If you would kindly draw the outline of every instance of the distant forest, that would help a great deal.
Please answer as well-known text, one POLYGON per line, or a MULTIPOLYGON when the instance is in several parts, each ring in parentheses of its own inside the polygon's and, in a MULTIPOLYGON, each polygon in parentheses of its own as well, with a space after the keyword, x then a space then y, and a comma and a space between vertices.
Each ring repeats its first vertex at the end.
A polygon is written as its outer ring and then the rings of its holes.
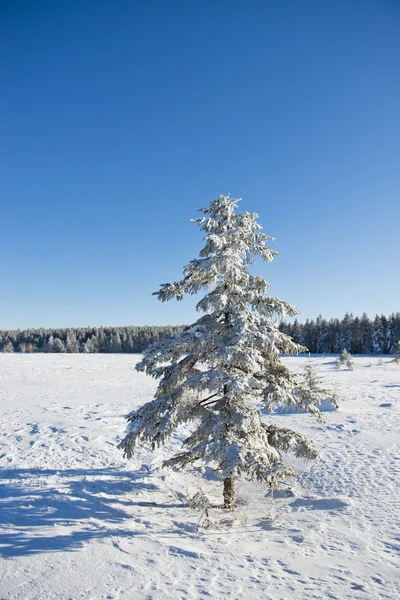
MULTIPOLYGON (((151 344, 183 331, 186 326, 128 326, 126 327, 75 328, 59 329, 35 329, 7 331, 0 331, 0 352, 12 353, 10 352, 31 353, 35 352, 58 353, 140 353, 151 344)), ((315 320, 308 320, 302 324, 296 320, 290 323, 280 322, 279 329, 292 337, 294 341, 308 348, 311 353, 339 353, 345 348, 352 354, 391 354, 400 338, 400 312, 387 317, 378 315, 371 321, 366 314, 359 318, 347 313, 342 320, 337 319, 325 320, 321 316, 315 320)))
POLYGON ((280 330, 291 336, 294 341, 308 348, 311 353, 339 353, 345 348, 352 354, 389 354, 393 352, 400 338, 400 311, 388 317, 376 315, 372 322, 365 313, 361 318, 355 317, 351 314, 346 314, 342 320, 332 319, 328 321, 320 316, 315 320, 308 320, 303 324, 296 322, 288 323, 282 322, 279 326, 280 330))
POLYGON ((7 331, 0 331, 0 352, 15 352, 30 353, 34 352, 57 353, 140 353, 151 344, 183 331, 184 326, 127 326, 125 327, 117 327, 50 329, 35 329, 7 331))

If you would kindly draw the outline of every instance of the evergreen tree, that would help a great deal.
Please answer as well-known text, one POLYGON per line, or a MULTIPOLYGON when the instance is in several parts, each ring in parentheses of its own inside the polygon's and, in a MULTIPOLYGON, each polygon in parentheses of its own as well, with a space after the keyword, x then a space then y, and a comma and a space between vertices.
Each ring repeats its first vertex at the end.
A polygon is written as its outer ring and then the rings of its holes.
POLYGON ((382 347, 382 351, 385 355, 390 353, 390 340, 389 321, 387 317, 383 315, 381 315, 381 331, 382 347))
POLYGON ((119 353, 122 351, 122 347, 120 335, 118 331, 114 331, 111 336, 110 341, 110 350, 108 351, 115 353, 119 353))
POLYGON ((390 317, 388 321, 388 347, 390 352, 392 353, 395 351, 397 343, 400 338, 400 325, 399 318, 400 314, 398 312, 397 315, 393 314, 390 317))
POLYGON ((313 364, 312 363, 310 356, 309 356, 302 376, 303 378, 305 393, 309 395, 309 400, 312 401, 314 397, 330 396, 331 403, 337 409, 339 405, 337 396, 335 393, 331 393, 326 389, 321 387, 321 381, 317 374, 313 364))
POLYGON ((79 342, 77 340, 77 336, 74 330, 68 330, 66 338, 66 342, 65 347, 67 352, 70 353, 78 353, 80 350, 79 342))
POLYGON ((301 343, 301 327, 296 318, 293 323, 292 328, 291 336, 294 342, 295 343, 300 345, 301 343))
POLYGON ((363 313, 360 323, 360 333, 361 353, 366 354, 371 354, 373 351, 372 328, 372 325, 366 313, 363 313))
POLYGON ((339 340, 339 346, 341 349, 346 348, 351 348, 351 327, 353 319, 353 316, 347 313, 341 323, 340 329, 339 340))
POLYGON ((377 314, 373 322, 372 333, 373 349, 375 354, 381 354, 384 352, 385 342, 384 335, 384 331, 381 318, 377 314))
POLYGON ((65 353, 66 351, 65 345, 64 345, 63 341, 59 338, 55 338, 53 344, 53 348, 52 352, 57 353, 65 353))
POLYGON ((331 351, 334 352, 340 352, 341 350, 341 345, 340 347, 341 342, 340 337, 341 326, 341 322, 337 319, 333 319, 330 324, 330 328, 332 343, 331 351))
POLYGON ((318 352, 318 348, 320 336, 320 333, 322 318, 320 314, 315 321, 317 322, 311 321, 310 338, 309 346, 307 346, 310 352, 314 353, 318 352))
POLYGON ((397 365, 400 361, 400 340, 399 340, 394 348, 392 353, 393 355, 393 362, 397 363, 397 365))
POLYGON ((337 368, 339 368, 343 366, 347 367, 349 370, 353 370, 353 360, 350 353, 344 348, 342 352, 338 358, 337 356, 336 363, 337 368))
POLYGON ((205 314, 180 334, 149 346, 136 369, 161 380, 154 399, 128 415, 127 435, 118 446, 127 458, 132 458, 136 444, 148 443, 154 448, 165 443, 181 423, 192 423, 192 432, 183 442, 183 450, 164 462, 164 466, 184 467, 199 461, 213 466, 223 479, 224 508, 234 507, 234 480, 240 476, 265 482, 274 488, 297 473, 283 461, 283 455, 290 452, 304 459, 315 459, 319 453, 311 441, 301 434, 265 421, 254 401, 261 402, 268 413, 278 407, 295 407, 320 417, 318 405, 322 398, 282 364, 279 358, 279 353, 296 353, 304 350, 278 329, 274 317, 299 314, 296 308, 284 301, 267 295, 269 285, 263 278, 250 274, 248 268, 258 255, 268 264, 277 253, 265 245, 271 238, 262 233, 256 214, 236 213, 237 200, 223 195, 200 210, 204 216, 194 220, 205 233, 205 245, 198 258, 191 261, 184 269, 184 278, 180 281, 163 285, 156 294, 161 301, 173 299, 181 300, 185 294, 195 294, 206 288, 207 294, 197 303, 197 309, 205 314))
POLYGON ((319 325, 319 336, 317 342, 317 353, 324 354, 330 352, 329 337, 329 330, 327 321, 325 319, 321 319, 319 325))
POLYGON ((14 347, 11 341, 9 341, 5 343, 2 349, 2 352, 5 353, 13 353, 14 351, 14 347))
POLYGON ((358 354, 362 353, 361 335, 360 328, 360 319, 356 316, 350 323, 349 328, 350 326, 350 333, 351 341, 350 352, 353 354, 358 354))
POLYGON ((86 353, 94 353, 98 352, 97 340, 94 336, 90 336, 87 340, 83 345, 83 352, 86 353))
POLYGON ((54 352, 54 338, 51 334, 47 341, 44 345, 43 347, 43 351, 47 353, 51 353, 54 352))
POLYGON ((314 321, 309 322, 308 318, 302 328, 301 339, 301 345, 306 348, 311 352, 315 351, 315 350, 312 346, 313 341, 313 337, 312 332, 314 321))
POLYGON ((400 312, 397 312, 395 316, 393 327, 393 339, 398 341, 399 339, 400 341, 400 312))

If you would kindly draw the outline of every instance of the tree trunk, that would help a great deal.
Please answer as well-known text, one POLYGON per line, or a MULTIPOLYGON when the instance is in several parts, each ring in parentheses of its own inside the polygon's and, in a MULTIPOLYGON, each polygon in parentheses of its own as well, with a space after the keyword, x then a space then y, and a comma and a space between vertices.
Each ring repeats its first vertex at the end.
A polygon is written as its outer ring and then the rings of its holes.
POLYGON ((224 479, 224 487, 223 492, 224 504, 224 508, 232 510, 234 507, 234 499, 235 501, 234 492, 234 484, 232 476, 224 479))
MULTIPOLYGON (((234 482, 232 477, 228 477, 223 480, 224 486, 223 490, 224 506, 225 509, 233 510, 235 498, 234 493, 234 482)), ((224 317, 225 315, 225 323, 229 328, 230 322, 230 315, 228 311, 226 311, 224 317)), ((224 384, 224 397, 228 392, 228 386, 224 384)))

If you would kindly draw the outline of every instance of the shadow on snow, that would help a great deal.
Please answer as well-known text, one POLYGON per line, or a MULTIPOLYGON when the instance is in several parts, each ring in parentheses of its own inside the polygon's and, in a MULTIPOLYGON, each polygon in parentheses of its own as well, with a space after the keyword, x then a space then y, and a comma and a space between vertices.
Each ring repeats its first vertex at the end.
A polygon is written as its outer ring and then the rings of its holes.
MULTIPOLYGON (((144 464, 141 469, 133 472, 109 468, 99 469, 9 469, 0 471, 0 556, 9 557, 64 551, 75 551, 91 540, 121 537, 133 538, 146 536, 146 530, 136 528, 135 507, 150 507, 157 510, 188 508, 186 503, 139 501, 136 495, 142 492, 160 492, 159 487, 145 480, 152 475, 144 464)), ((347 507, 346 503, 337 499, 316 499, 312 500, 297 498, 288 505, 292 509, 336 511, 347 507)), ((175 520, 167 524, 163 519, 164 526, 156 532, 159 537, 174 537, 183 535, 198 535, 196 525, 175 520)), ((261 518, 255 525, 256 529, 273 530, 277 527, 267 518, 261 518)), ((206 530, 203 535, 220 535, 220 531, 206 530)), ((235 526, 231 533, 238 533, 235 526)))
MULTIPOLYGON (((0 556, 7 557, 57 551, 71 551, 80 548, 84 543, 93 539, 117 536, 134 536, 140 534, 128 527, 128 519, 132 519, 132 515, 124 511, 120 506, 151 506, 153 503, 131 501, 120 496, 134 492, 158 490, 157 486, 143 480, 150 475, 146 467, 140 471, 132 472, 111 469, 71 469, 61 470, 39 469, 12 469, 0 471, 0 556), (58 531, 64 527, 70 528, 64 534, 58 531), (123 527, 116 526, 124 523, 123 527)), ((169 503, 168 507, 176 506, 169 503)))

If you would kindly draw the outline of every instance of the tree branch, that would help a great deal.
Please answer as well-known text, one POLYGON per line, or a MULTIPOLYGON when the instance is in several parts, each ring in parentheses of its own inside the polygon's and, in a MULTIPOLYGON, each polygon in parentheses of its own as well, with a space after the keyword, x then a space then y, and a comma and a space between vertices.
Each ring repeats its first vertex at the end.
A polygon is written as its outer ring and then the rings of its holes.
POLYGON ((208 403, 202 405, 202 407, 206 407, 219 401, 222 398, 218 398, 215 400, 211 400, 210 402, 206 402, 208 403))
POLYGON ((240 367, 236 365, 231 365, 233 369, 234 368, 237 369, 243 372, 247 375, 252 374, 251 371, 246 370, 241 367, 240 367))
POLYGON ((220 394, 218 393, 220 392, 217 392, 213 394, 207 398, 204 399, 199 402, 200 406, 201 405, 205 402, 206 402, 212 398, 220 394))

